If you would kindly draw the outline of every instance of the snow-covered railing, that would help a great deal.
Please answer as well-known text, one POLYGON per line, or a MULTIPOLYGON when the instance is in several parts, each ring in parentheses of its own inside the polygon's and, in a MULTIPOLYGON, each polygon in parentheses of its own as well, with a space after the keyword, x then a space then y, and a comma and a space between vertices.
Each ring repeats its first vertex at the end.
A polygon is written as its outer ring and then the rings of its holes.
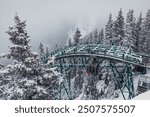
POLYGON ((103 54, 106 58, 110 59, 109 58, 116 60, 118 59, 120 62, 122 59, 122 62, 127 61, 131 63, 131 62, 137 64, 142 64, 142 56, 137 54, 138 53, 135 53, 129 48, 118 46, 113 45, 113 46, 110 47, 106 45, 100 44, 85 44, 83 45, 84 44, 70 47, 63 49, 60 51, 59 51, 55 54, 54 54, 56 58, 59 57, 67 55, 68 56, 74 54, 80 54, 84 55, 89 54, 87 55, 91 54, 96 56, 97 55, 103 56, 101 55, 103 54))

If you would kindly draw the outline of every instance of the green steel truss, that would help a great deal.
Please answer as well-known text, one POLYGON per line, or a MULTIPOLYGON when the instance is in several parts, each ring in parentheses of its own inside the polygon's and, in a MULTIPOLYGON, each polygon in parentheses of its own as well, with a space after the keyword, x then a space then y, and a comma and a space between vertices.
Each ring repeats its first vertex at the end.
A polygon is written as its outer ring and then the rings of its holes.
POLYGON ((134 53, 130 48, 126 48, 119 46, 109 46, 101 44, 89 44, 85 45, 81 45, 69 47, 65 47, 60 49, 60 50, 55 51, 50 54, 51 58, 53 55, 55 58, 55 63, 53 67, 58 67, 61 73, 64 74, 65 74, 65 78, 63 82, 60 83, 60 99, 62 99, 62 94, 65 93, 67 94, 68 99, 73 99, 71 93, 71 81, 70 79, 68 70, 71 68, 81 67, 87 69, 92 58, 96 58, 97 62, 95 62, 101 66, 98 67, 102 68, 107 67, 113 71, 113 74, 116 87, 119 89, 124 99, 130 99, 134 97, 135 96, 133 80, 132 71, 132 66, 135 65, 143 67, 150 68, 149 66, 145 66, 143 63, 143 58, 146 57, 150 58, 149 57, 148 55, 138 54, 140 53, 134 53), (102 61, 107 61, 107 65, 101 65, 102 61))

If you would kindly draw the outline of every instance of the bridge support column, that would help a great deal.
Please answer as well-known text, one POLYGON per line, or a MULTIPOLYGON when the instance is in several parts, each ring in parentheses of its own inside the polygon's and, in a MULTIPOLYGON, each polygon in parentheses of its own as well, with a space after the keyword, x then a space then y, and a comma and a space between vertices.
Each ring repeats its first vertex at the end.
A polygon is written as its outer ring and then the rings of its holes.
POLYGON ((60 66, 60 72, 63 73, 63 68, 62 61, 61 58, 59 62, 60 66))
POLYGON ((114 73, 114 78, 116 86, 117 86, 121 93, 124 99, 124 100, 133 98, 134 96, 134 91, 133 80, 131 66, 132 65, 128 64, 124 66, 122 66, 122 70, 118 70, 114 62, 110 61, 110 65, 112 69, 113 75, 114 73), (125 96, 125 93, 128 93, 128 97, 125 96))
POLYGON ((129 99, 130 99, 134 97, 134 90, 133 79, 132 74, 131 65, 128 65, 127 68, 127 74, 128 84, 127 84, 129 92, 129 99))
POLYGON ((61 82, 59 88, 60 96, 59 94, 59 99, 62 100, 62 91, 65 91, 69 100, 73 100, 72 99, 67 89, 65 84, 64 83, 63 81, 62 84, 61 82))

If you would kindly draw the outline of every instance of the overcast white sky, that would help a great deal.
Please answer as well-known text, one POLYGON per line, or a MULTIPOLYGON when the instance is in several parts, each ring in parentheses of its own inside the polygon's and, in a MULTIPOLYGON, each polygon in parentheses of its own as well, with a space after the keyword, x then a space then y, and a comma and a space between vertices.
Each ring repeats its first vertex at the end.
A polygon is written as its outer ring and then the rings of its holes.
POLYGON ((47 45, 47 46, 52 47, 57 43, 64 43, 67 37, 67 32, 75 25, 80 22, 84 22, 86 24, 92 25, 98 22, 99 24, 103 26, 107 20, 108 16, 111 12, 113 14, 113 18, 115 18, 120 8, 122 8, 122 9, 124 13, 124 16, 129 9, 134 9, 137 17, 141 10, 142 11, 143 11, 144 16, 146 11, 150 8, 150 0, 0 0, 0 53, 7 51, 10 44, 8 35, 4 32, 8 30, 8 27, 14 25, 13 19, 16 12, 18 13, 22 20, 27 20, 27 26, 28 32, 31 37, 31 41, 32 49, 35 50, 38 46, 40 42, 42 42, 47 45))

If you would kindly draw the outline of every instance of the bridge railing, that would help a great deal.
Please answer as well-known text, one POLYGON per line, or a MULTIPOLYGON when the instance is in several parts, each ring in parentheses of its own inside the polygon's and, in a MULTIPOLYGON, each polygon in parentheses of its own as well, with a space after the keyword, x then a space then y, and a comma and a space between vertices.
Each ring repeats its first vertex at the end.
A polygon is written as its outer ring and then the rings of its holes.
POLYGON ((82 45, 74 46, 62 49, 62 50, 57 52, 56 54, 55 52, 55 56, 60 57, 58 56, 62 56, 74 54, 93 54, 107 56, 118 58, 123 60, 130 61, 137 63, 142 63, 142 56, 133 52, 128 48, 123 47, 119 46, 114 46, 110 47, 102 44, 89 44, 85 45, 82 45))

